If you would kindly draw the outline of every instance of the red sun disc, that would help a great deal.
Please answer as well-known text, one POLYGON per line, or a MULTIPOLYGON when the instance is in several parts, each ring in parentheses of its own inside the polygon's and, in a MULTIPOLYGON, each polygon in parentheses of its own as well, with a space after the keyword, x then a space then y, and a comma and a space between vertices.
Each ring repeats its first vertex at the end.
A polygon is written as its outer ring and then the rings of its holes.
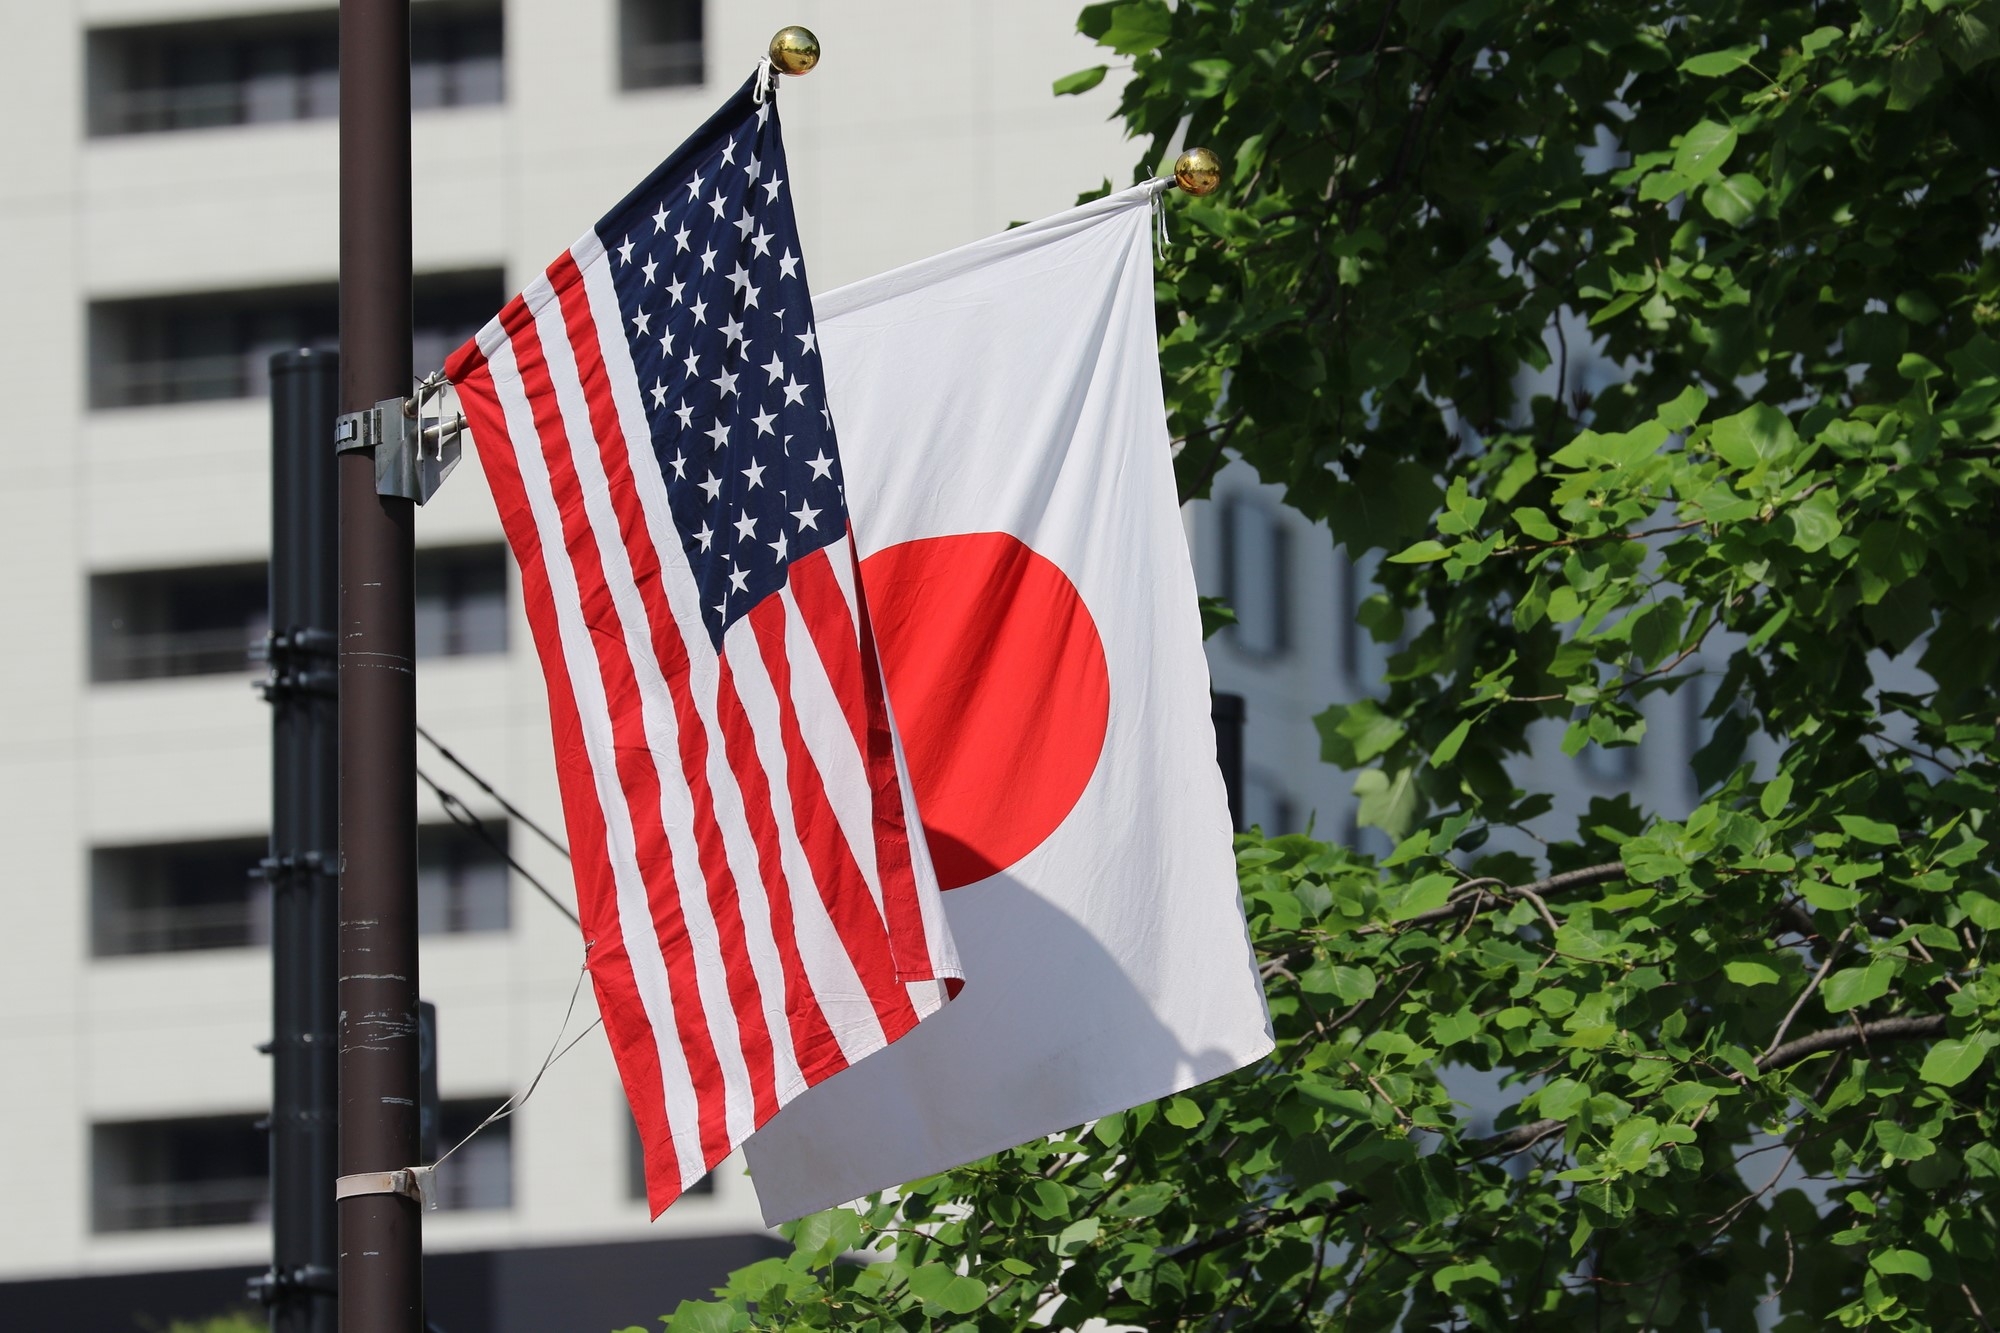
POLYGON ((1089 611, 1071 581, 1058 567, 1007 533, 980 533, 922 539, 893 546, 863 561, 863 582, 891 699, 939 882, 947 890, 987 879, 1039 846, 1070 813, 1096 767, 1106 732, 1111 688, 1102 643, 1089 611))

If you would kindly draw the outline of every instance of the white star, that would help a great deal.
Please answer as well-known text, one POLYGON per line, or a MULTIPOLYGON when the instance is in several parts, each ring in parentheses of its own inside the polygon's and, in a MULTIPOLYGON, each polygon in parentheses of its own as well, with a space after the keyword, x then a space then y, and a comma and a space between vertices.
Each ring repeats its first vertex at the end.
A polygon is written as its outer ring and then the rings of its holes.
POLYGON ((833 460, 827 457, 822 448, 814 459, 807 460, 808 464, 812 469, 814 480, 829 478, 833 460))
POLYGON ((757 124, 760 129, 765 125, 769 113, 770 107, 768 103, 759 106, 757 113, 757 124))
POLYGON ((663 357, 671 354, 672 342, 672 335, 671 330, 664 330, 660 338, 661 352, 663 357))
POLYGON ((739 321, 732 317, 720 327, 728 343, 732 344, 742 341, 743 335, 743 326, 739 321))
POLYGON ((757 256, 768 256, 769 246, 774 236, 760 228, 750 239, 757 256))
POLYGON ((763 484, 762 475, 766 468, 763 464, 753 462, 750 468, 744 469, 742 473, 748 481, 747 489, 754 489, 763 484))
POLYGON ((808 331, 801 335, 795 335, 802 344, 802 353, 810 353, 816 351, 816 332, 809 326, 808 331))
POLYGON ((690 201, 698 200, 699 191, 704 181, 697 171, 688 186, 690 201))
MULTIPOLYGON (((707 497, 711 502, 716 499, 723 483, 711 472, 707 480, 698 484, 707 493, 707 497)), ((707 547, 706 541, 703 548, 707 547)))
POLYGON ((822 511, 809 506, 804 506, 798 511, 793 511, 791 516, 795 518, 801 529, 816 529, 816 518, 822 511))
POLYGON ((760 289, 754 286, 747 286, 743 294, 743 303, 746 310, 758 306, 760 289))
POLYGON ((773 434, 772 425, 778 418, 766 409, 756 414, 752 419, 758 429, 759 436, 773 434))
POLYGON ((736 139, 732 138, 726 145, 721 160, 722 165, 734 165, 734 154, 737 144, 736 139))
POLYGON ((749 576, 748 570, 733 571, 729 576, 731 592, 742 592, 747 591, 747 580, 749 576))
POLYGON ((673 303, 678 305, 683 303, 682 295, 685 285, 682 280, 674 279, 666 287, 673 303))
POLYGON ((634 245, 628 234, 621 246, 616 248, 616 252, 619 256, 622 264, 629 265, 630 260, 634 245))
POLYGON ((725 397, 737 392, 736 386, 737 374, 724 370, 710 381, 718 386, 720 390, 720 396, 725 397))
POLYGON ((686 252, 689 248, 689 239, 690 233, 684 224, 673 236, 676 243, 676 253, 686 252))
POLYGON ((701 257, 704 272, 712 272, 714 267, 715 252, 711 246, 705 249, 701 257))
POLYGON ((632 318, 636 334, 650 333, 649 325, 650 312, 641 311, 632 318))
POLYGON ((798 257, 793 254, 788 247, 779 260, 779 264, 781 272, 781 277, 790 277, 795 276, 795 272, 799 262, 798 257))
POLYGON ((725 601, 714 605, 713 609, 719 617, 726 614, 726 595, 725 601))
POLYGON ((703 527, 692 536, 699 542, 703 551, 709 550, 712 544, 714 532, 705 522, 703 527))
POLYGON ((733 224, 738 228, 740 236, 747 238, 755 224, 753 218, 746 209, 733 224))
POLYGON ((766 372, 771 383, 776 383, 785 377, 785 369, 778 355, 774 352, 772 359, 762 367, 766 372))
POLYGON ((706 307, 706 302, 698 299, 691 308, 696 322, 701 325, 706 323, 705 313, 706 307))
POLYGON ((692 377, 698 374, 698 355, 692 348, 683 363, 689 376, 692 377))
POLYGON ((774 550, 777 559, 781 562, 786 561, 788 554, 788 538, 781 530, 776 541, 768 544, 774 550))
POLYGON ((642 265, 645 280, 650 286, 654 281, 658 262, 649 256, 648 260, 642 265))
POLYGON ((824 421, 827 428, 831 429, 831 423, 830 412, 826 405, 823 404, 820 410, 824 421))
POLYGON ((741 537, 747 539, 755 537, 756 520, 743 511, 739 511, 739 516, 734 525, 741 537))
POLYGON ((718 189, 710 201, 710 207, 718 220, 722 219, 724 207, 724 200, 718 189))
POLYGON ((718 419, 706 433, 711 439, 715 448, 720 449, 726 445, 729 437, 728 427, 718 419))
POLYGON ((668 215, 668 211, 663 201, 652 219, 655 223, 656 234, 664 231, 668 215))
POLYGON ((764 183, 763 187, 767 193, 767 202, 775 202, 779 189, 784 182, 781 178, 774 177, 771 181, 764 183))
POLYGON ((693 411, 691 407, 684 403, 673 411, 679 419, 681 428, 685 430, 690 429, 692 424, 691 420, 693 411))
POLYGON ((650 391, 653 396, 653 407, 658 408, 663 407, 668 390, 663 380, 656 379, 656 384, 650 391))
POLYGON ((806 386, 800 384, 794 379, 789 379, 783 387, 785 398, 785 405, 802 404, 803 395, 806 386))
POLYGON ((748 285, 748 274, 743 265, 739 264, 726 276, 734 289, 740 292, 748 285))
POLYGON ((759 160, 753 153, 746 168, 746 174, 749 182, 755 183, 761 173, 761 165, 759 160))
POLYGON ((678 451, 670 464, 674 469, 676 480, 685 480, 685 461, 684 451, 678 451))

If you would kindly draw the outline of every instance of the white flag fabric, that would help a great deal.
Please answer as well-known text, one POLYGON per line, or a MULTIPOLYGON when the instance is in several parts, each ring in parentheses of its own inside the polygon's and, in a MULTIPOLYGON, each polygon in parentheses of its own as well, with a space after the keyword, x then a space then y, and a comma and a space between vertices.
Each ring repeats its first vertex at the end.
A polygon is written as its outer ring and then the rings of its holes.
POLYGON ((1208 1080, 1261 1058, 1273 1044, 1236 882, 1224 785, 1217 767, 1196 594, 1172 472, 1156 345, 1150 211, 1159 183, 1137 187, 818 298, 818 335, 847 481, 847 499, 893 710, 967 984, 961 997, 899 1041, 800 1095, 750 1138, 746 1151, 767 1221, 784 1220, 884 1189, 1208 1080))

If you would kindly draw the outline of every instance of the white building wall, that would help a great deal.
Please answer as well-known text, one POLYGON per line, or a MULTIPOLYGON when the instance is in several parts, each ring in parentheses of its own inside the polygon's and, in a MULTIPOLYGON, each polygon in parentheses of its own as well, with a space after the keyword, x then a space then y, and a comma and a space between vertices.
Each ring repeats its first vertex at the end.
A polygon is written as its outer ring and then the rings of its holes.
MULTIPOLYGON (((0 643, 0 1082, 6 1207, 0 1209, 0 1279, 261 1262, 269 1240, 259 1225, 92 1235, 88 1125, 95 1121, 248 1111, 268 1104, 269 963, 257 949, 91 959, 87 855, 92 845, 263 832, 268 820, 268 713, 240 675, 91 686, 86 662, 86 577, 96 571, 263 559, 268 541, 267 406, 261 399, 93 412, 86 407, 84 310, 95 299, 331 280, 336 270, 336 128, 330 120, 91 139, 84 134, 83 43, 87 27, 323 7, 283 0, 0 0, 0 250, 11 259, 0 354, 0 643)), ((421 113, 414 124, 416 262, 420 271, 500 266, 517 289, 709 114, 784 22, 808 23, 826 43, 821 69, 782 91, 805 252, 820 291, 1064 206, 1103 179, 1127 180, 1134 154, 1111 122, 1116 89, 1055 100, 1050 81, 1096 59, 1074 30, 1075 0, 708 0, 707 87, 627 94, 617 91, 614 0, 506 0, 506 103, 421 113)), ((515 1123, 512 1208, 429 1216, 431 1250, 743 1230, 758 1225, 748 1180, 726 1165, 713 1198, 689 1197, 652 1225, 625 1193, 625 1111, 606 1046, 593 1036, 556 1068, 515 1123)), ((581 959, 575 929, 517 881, 507 933, 425 939, 421 989, 439 1005, 444 1097, 504 1094, 525 1084, 552 1042, 581 959)), ((517 803, 553 828, 560 824, 540 678, 516 592, 507 654, 426 662, 419 673, 419 717, 517 803)), ((498 539, 499 527, 475 460, 469 458, 417 523, 420 546, 498 539)), ((567 890, 562 860, 517 828, 515 853, 537 876, 567 890)))

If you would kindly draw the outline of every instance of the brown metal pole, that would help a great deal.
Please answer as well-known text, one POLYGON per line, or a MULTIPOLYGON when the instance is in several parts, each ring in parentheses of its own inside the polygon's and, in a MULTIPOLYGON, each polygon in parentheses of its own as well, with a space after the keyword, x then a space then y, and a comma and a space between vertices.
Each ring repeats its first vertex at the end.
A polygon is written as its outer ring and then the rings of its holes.
MULTIPOLYGON (((413 502, 377 495, 371 454, 348 452, 339 457, 340 546, 339 643, 339 1159, 342 1176, 399 1170, 418 1163, 419 1133, 413 549, 413 502)), ((410 159, 409 0, 340 0, 340 409, 350 413, 411 392, 412 309, 410 159)), ((417 1201, 401 1195, 370 1192, 338 1202, 340 1326, 344 1333, 420 1333, 423 1326, 421 1214, 417 1201)))

